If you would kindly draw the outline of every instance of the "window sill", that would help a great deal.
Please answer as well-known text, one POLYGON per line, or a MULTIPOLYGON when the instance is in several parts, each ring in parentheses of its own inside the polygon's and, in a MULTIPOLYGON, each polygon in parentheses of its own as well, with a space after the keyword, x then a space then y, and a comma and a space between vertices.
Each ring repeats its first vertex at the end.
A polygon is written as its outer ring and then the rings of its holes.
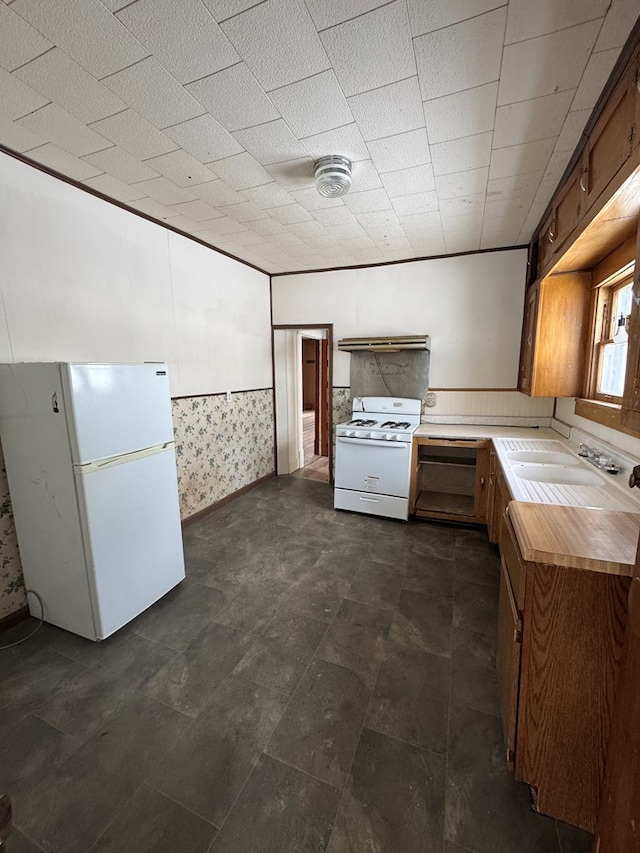
POLYGON ((577 398, 575 404, 575 414, 586 419, 623 433, 637 437, 639 433, 621 424, 620 416, 621 414, 621 405, 602 401, 577 398))

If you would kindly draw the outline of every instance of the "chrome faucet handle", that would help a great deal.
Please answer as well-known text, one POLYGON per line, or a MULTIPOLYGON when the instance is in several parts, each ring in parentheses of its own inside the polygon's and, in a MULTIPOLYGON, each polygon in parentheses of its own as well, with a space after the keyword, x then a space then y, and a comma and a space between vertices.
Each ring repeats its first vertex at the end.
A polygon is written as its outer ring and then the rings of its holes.
POLYGON ((578 454, 579 456, 588 458, 590 449, 586 444, 582 443, 579 444, 578 454))

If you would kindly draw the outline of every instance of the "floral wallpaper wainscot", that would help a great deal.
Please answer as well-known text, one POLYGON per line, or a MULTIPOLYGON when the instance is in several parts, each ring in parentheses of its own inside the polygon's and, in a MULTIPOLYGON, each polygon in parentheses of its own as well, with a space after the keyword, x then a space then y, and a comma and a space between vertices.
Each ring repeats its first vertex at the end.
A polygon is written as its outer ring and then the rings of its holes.
POLYGON ((0 620, 25 606, 27 602, 17 540, 16 536, 4 461, 0 446, 0 620))
POLYGON ((247 485, 275 471, 273 393, 271 388, 254 391, 233 392, 228 403, 224 394, 173 400, 173 418, 177 460, 181 515, 185 518, 207 507, 247 485))

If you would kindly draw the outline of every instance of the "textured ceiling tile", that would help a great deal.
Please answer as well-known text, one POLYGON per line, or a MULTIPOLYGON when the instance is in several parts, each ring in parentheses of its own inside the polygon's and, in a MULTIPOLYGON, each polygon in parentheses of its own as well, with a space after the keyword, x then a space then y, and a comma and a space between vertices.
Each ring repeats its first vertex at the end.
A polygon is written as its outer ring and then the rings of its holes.
POLYGON ((499 198, 518 198, 524 196, 533 198, 544 176, 544 171, 539 171, 501 178, 492 179, 488 181, 487 190, 487 201, 499 198))
MULTIPOLYGON (((222 216, 207 224, 206 233, 213 236, 221 236, 226 234, 235 233, 246 230, 246 226, 228 217, 222 216)), ((206 239, 202 232, 196 232, 201 239, 206 239)))
POLYGON ((504 25, 506 10, 501 8, 475 18, 417 38, 414 42, 422 100, 429 100, 498 80, 502 55, 504 25))
POLYGON ((45 141, 9 118, 2 114, 0 107, 0 142, 7 147, 15 151, 23 153, 30 149, 42 146, 45 141))
POLYGON ((237 192, 233 189, 221 179, 216 179, 205 183, 199 184, 191 189, 191 190, 197 197, 214 207, 239 203, 246 200, 246 196, 242 193, 237 192))
POLYGON ((401 222, 406 232, 414 236, 418 234, 427 234, 441 230, 441 216, 438 210, 430 212, 406 215, 401 218, 401 222))
POLYGON ((350 97, 348 102, 365 140, 377 139, 405 131, 414 130, 424 126, 424 115, 421 107, 420 94, 417 78, 412 77, 405 80, 368 92, 350 97))
POLYGON ((14 0, 11 8, 28 21, 40 32, 97 78, 103 77, 142 59, 148 52, 106 8, 99 0, 14 0))
POLYGON ((305 240, 313 244, 313 241, 319 238, 327 236, 327 232, 321 224, 314 220, 308 220, 310 221, 305 221, 293 223, 290 228, 291 232, 305 240))
POLYGON ((441 143, 435 144, 431 146, 434 174, 439 175, 451 174, 460 171, 466 171, 489 165, 491 153, 492 133, 488 132, 441 143))
POLYGON ((582 109, 569 112, 566 118, 561 131, 556 142, 555 151, 574 151, 580 139, 582 132, 591 113, 591 109, 582 109))
POLYGON ((378 189, 361 192, 350 192, 344 197, 345 205, 350 209, 352 213, 359 213, 389 209, 392 206, 387 193, 384 189, 378 189))
POLYGON ((280 118, 278 111, 268 96, 260 86, 243 62, 232 67, 190 84, 186 88, 214 117, 218 122, 230 132, 280 118))
POLYGON ((46 166, 75 180, 81 181, 99 174, 101 170, 50 143, 48 143, 40 147, 29 151, 29 157, 46 166))
POLYGON ((207 221, 223 215, 218 211, 200 200, 189 201, 172 205, 171 209, 176 212, 189 218, 196 221, 207 221))
POLYGON ((545 168, 553 151, 554 139, 544 140, 493 150, 490 168, 490 178, 502 178, 534 171, 545 168))
POLYGON ((259 244, 263 242, 263 238, 249 229, 242 232, 237 232, 228 236, 225 240, 220 242, 220 246, 224 248, 226 246, 241 246, 259 244))
POLYGON ((161 128, 181 122, 199 115, 203 112, 200 104, 151 56, 140 62, 108 77, 103 80, 104 84, 127 104, 132 107, 156 127, 161 128))
POLYGON ((328 71, 271 92, 270 97, 294 133, 299 137, 308 137, 349 123, 354 119, 333 71, 328 71))
POLYGON ((442 216, 442 226, 445 237, 450 234, 471 233, 477 232, 480 233, 482 227, 483 215, 482 210, 475 213, 471 213, 460 216, 442 216))
POLYGON ((210 11, 216 20, 219 22, 245 11, 263 1, 261 0, 201 0, 210 11))
POLYGON ((219 212, 239 222, 252 222, 253 229, 253 222, 263 218, 267 218, 267 214, 255 204, 248 202, 242 202, 237 204, 218 207, 219 212))
POLYGON ((444 199, 440 202, 440 212, 442 217, 464 216, 479 213, 483 213, 485 202, 485 193, 481 194, 456 198, 444 199))
POLYGON ((477 169, 443 176, 439 176, 435 179, 436 183, 436 189, 439 200, 457 198, 462 196, 473 195, 486 191, 489 170, 488 166, 477 169))
POLYGON ((414 37, 450 26, 470 18, 474 18, 484 13, 505 5, 505 0, 454 0, 428 0, 408 0, 408 8, 412 34, 414 37))
POLYGON ((80 157, 112 146, 111 142, 54 104, 49 104, 18 120, 19 124, 26 129, 40 136, 42 140, 53 143, 63 150, 80 157))
POLYGON ((415 130, 393 135, 379 139, 369 141, 367 145, 374 163, 379 172, 388 172, 419 165, 423 165, 431 162, 431 154, 427 137, 426 129, 421 127, 415 130))
POLYGON ((117 200, 126 203, 145 197, 145 193, 136 187, 127 184, 108 174, 104 174, 91 178, 86 179, 82 182, 87 186, 109 197, 117 200))
POLYGON ((194 196, 186 190, 178 186, 166 178, 160 177, 149 180, 136 183, 131 186, 134 189, 140 190, 142 195, 147 196, 165 205, 173 205, 184 202, 194 200, 194 196))
POLYGON ((285 225, 274 220, 270 217, 266 217, 266 218, 255 221, 252 225, 253 230, 264 236, 269 236, 278 233, 282 233, 287 230, 285 225))
POLYGON ((305 0, 317 30, 322 30, 364 14, 385 4, 389 0, 349 0, 349 4, 341 0, 305 0))
POLYGON ((114 146, 114 147, 86 156, 85 160, 95 166, 98 170, 106 172, 121 181, 128 184, 158 177, 158 173, 152 168, 133 157, 128 153, 114 146))
POLYGON ((424 113, 430 144, 476 135, 493 130, 498 89, 498 83, 491 83, 476 88, 470 89, 445 97, 427 101, 423 105, 424 113))
POLYGON ((600 26, 599 21, 593 21, 565 30, 504 47, 504 52, 498 99, 499 105, 530 99, 577 87, 586 65, 600 26))
POLYGON ((10 119, 17 119, 45 105, 48 99, 32 88, 4 70, 0 68, 0 114, 10 119))
POLYGON ((182 0, 178 3, 173 0, 138 0, 118 13, 117 17, 179 82, 186 83, 209 75, 240 61, 240 57, 211 15, 199 0, 182 0))
POLYGON ((497 108, 493 140, 493 148, 499 148, 559 135, 576 90, 566 90, 557 93, 526 101, 501 106, 497 108))
POLYGON ((353 163, 352 174, 352 189, 355 191, 363 191, 377 189, 382 187, 382 183, 378 172, 375 168, 371 160, 364 160, 353 163))
MULTIPOLYGON (((348 125, 321 133, 301 140, 314 162, 324 155, 337 154, 345 156, 354 163, 369 159, 369 152, 356 124, 352 123, 348 125)), ((314 168, 312 163, 310 173, 313 178, 314 168)))
POLYGON ((411 250, 414 257, 430 257, 445 254, 446 250, 444 239, 441 235, 435 234, 428 235, 420 239, 413 238, 410 242, 411 250))
POLYGON ((312 214, 297 203, 275 207, 268 210, 268 215, 277 221, 283 224, 288 224, 313 219, 312 214))
POLYGON ((296 201, 291 194, 276 182, 272 182, 245 189, 243 193, 252 203, 261 208, 274 207, 292 204, 296 201))
POLYGON ((303 0, 287 0, 286 4, 278 0, 268 0, 225 22, 222 28, 231 41, 240 51, 243 58, 258 80, 267 91, 281 87, 326 70, 330 66, 318 35, 303 0))
POLYGON ((314 169, 314 165, 313 160, 309 157, 268 165, 265 170, 277 181, 280 186, 291 192, 293 191, 315 186, 314 169))
POLYGON ((0 65, 7 70, 11 71, 35 58, 52 47, 51 43, 46 39, 21 17, 7 6, 0 4, 0 65))
POLYGON ((472 234, 467 235, 462 235, 445 238, 446 250, 448 254, 462 253, 466 252, 475 251, 480 248, 480 237, 472 234))
POLYGON ((577 90, 571 109, 578 110, 593 109, 598 98, 617 60, 618 50, 614 49, 592 54, 590 58, 577 90))
POLYGON ((397 1, 327 30, 321 34, 322 41, 343 90, 347 96, 365 92, 416 75, 416 70, 405 0, 397 1))
POLYGON ((435 189, 434 175, 432 165, 417 166, 388 173, 381 175, 382 181, 388 194, 391 198, 418 192, 426 192, 435 189))
POLYGON ((247 152, 216 161, 210 165, 213 172, 236 190, 242 190, 246 188, 257 186, 271 182, 272 176, 258 163, 247 152))
POLYGON ((334 199, 321 196, 317 191, 315 187, 311 187, 292 191, 291 196, 307 210, 313 211, 321 209, 343 206, 345 202, 340 198, 334 199))
POLYGON ((93 123, 92 128, 120 147, 139 159, 144 159, 163 154, 176 149, 177 145, 160 131, 155 128, 133 110, 127 109, 117 114, 93 123))
POLYGON ((602 51, 614 48, 621 48, 625 43, 638 17, 639 12, 637 0, 613 0, 598 37, 595 47, 595 51, 602 51))
POLYGON ((368 232, 372 229, 382 228, 387 229, 400 229, 400 222, 393 208, 385 210, 379 210, 357 213, 356 219, 364 229, 368 232))
POLYGON ((535 4, 527 0, 509 0, 505 44, 510 44, 568 28, 604 16, 611 0, 590 0, 586 3, 582 0, 538 0, 535 4))
POLYGON ((205 183, 213 179, 214 175, 210 169, 203 165, 185 151, 179 150, 147 160, 146 164, 176 184, 181 187, 190 187, 196 184, 205 183))
POLYGON ((224 128, 208 113, 181 123, 165 128, 163 132, 177 144, 202 163, 206 163, 242 152, 243 148, 228 131, 224 128))
POLYGON ((355 218, 351 211, 344 205, 337 207, 321 209, 314 211, 314 218, 322 224, 326 226, 337 226, 350 224, 356 222, 355 218))
POLYGON ((435 191, 412 194, 395 198, 391 201, 396 212, 400 217, 415 214, 432 212, 438 210, 438 199, 435 191))
POLYGON ((77 118, 85 122, 92 122, 123 110, 127 105, 59 49, 55 48, 14 72, 15 76, 65 109, 77 118))
POLYGON ((156 219, 161 220, 170 220, 174 215, 173 209, 162 204, 150 198, 143 199, 134 201, 129 203, 130 207, 156 219))
POLYGON ((277 163, 299 158, 305 156, 305 150, 291 131, 283 119, 279 119, 274 121, 237 131, 233 134, 238 144, 245 149, 262 165, 277 163))

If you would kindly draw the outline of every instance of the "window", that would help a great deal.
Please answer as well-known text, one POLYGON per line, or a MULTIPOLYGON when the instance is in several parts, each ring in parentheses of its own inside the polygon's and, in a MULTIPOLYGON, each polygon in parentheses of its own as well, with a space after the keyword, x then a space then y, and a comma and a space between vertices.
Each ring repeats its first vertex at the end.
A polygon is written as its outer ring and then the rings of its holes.
POLYGON ((632 301, 633 262, 596 285, 596 303, 589 398, 609 403, 621 404, 624 387, 628 342, 629 317, 632 301))

